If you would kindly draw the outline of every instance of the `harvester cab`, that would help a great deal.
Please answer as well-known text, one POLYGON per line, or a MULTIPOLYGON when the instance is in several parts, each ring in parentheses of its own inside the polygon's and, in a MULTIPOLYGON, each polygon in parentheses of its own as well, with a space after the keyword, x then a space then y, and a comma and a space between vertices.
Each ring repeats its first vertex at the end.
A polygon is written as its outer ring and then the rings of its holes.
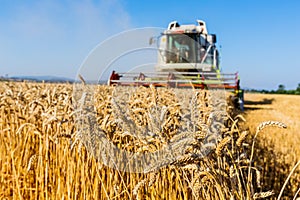
POLYGON ((205 22, 201 20, 197 20, 197 25, 181 25, 176 21, 170 23, 167 30, 165 30, 160 38, 159 48, 161 56, 158 56, 158 64, 156 70, 161 72, 166 71, 191 72, 219 72, 219 54, 215 44, 216 44, 216 35, 212 34, 208 34, 205 22))

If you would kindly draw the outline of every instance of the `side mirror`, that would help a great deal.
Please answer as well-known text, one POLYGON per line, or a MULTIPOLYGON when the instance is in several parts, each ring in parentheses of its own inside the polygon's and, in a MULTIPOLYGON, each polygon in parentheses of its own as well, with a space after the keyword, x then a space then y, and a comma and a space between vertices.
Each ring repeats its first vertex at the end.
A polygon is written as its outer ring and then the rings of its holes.
POLYGON ((207 35, 207 41, 212 44, 217 42, 217 39, 215 34, 210 34, 212 35, 207 35))
POLYGON ((151 45, 157 42, 157 41, 156 37, 151 37, 149 40, 149 45, 151 45))

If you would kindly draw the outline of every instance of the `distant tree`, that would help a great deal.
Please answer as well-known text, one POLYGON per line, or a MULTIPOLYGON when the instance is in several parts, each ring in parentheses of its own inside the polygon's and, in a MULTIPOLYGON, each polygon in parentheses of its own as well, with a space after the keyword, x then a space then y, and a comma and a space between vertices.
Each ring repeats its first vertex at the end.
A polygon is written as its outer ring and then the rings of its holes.
POLYGON ((300 95, 300 83, 298 83, 298 87, 296 88, 295 93, 296 95, 300 95))
POLYGON ((278 86, 277 93, 285 93, 285 86, 282 84, 281 84, 278 86))
POLYGON ((300 83, 298 83, 298 87, 297 87, 296 91, 300 92, 300 83))

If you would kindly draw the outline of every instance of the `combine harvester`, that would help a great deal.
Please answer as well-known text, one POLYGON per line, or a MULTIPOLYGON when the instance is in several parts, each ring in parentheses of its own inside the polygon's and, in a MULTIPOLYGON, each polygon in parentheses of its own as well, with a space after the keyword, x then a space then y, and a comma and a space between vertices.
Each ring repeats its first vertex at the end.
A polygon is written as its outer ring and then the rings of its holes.
POLYGON ((113 71, 108 81, 108 85, 139 86, 148 86, 152 85, 156 87, 176 87, 181 88, 190 87, 204 89, 222 89, 231 90, 234 95, 234 101, 235 105, 243 109, 243 93, 240 89, 240 82, 238 73, 221 73, 219 63, 219 53, 216 44, 216 35, 208 33, 205 22, 201 20, 197 20, 197 25, 181 25, 176 21, 171 22, 168 26, 167 30, 164 31, 158 39, 154 38, 150 38, 149 45, 158 42, 158 60, 155 68, 155 72, 129 72, 123 73, 113 71))

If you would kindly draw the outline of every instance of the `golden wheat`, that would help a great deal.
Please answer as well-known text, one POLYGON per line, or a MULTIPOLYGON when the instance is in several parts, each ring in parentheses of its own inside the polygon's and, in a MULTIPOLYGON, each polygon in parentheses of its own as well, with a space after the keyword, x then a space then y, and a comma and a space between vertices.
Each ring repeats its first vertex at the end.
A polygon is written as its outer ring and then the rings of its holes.
MULTIPOLYGON (((7 199, 195 199, 227 199, 264 198, 270 196, 271 192, 261 192, 265 185, 261 180, 269 175, 255 164, 249 164, 255 159, 254 155, 249 158, 251 151, 247 146, 249 132, 241 130, 239 120, 245 121, 242 115, 235 115, 233 108, 226 108, 227 102, 220 91, 199 91, 186 89, 150 88, 141 87, 129 88, 100 86, 89 86, 81 76, 82 87, 90 87, 94 94, 74 92, 71 84, 22 83, 0 82, 0 110, 1 114, 0 125, 0 199, 7 199), (136 156, 163 151, 165 156, 153 163, 150 156, 143 173, 132 173, 120 170, 113 161, 112 154, 122 161, 122 155, 101 147, 101 138, 106 138, 115 148, 136 156)), ((281 122, 269 121, 257 126, 258 133, 268 126, 286 127, 281 122)), ((119 164, 124 170, 135 166, 129 161, 119 164)))

